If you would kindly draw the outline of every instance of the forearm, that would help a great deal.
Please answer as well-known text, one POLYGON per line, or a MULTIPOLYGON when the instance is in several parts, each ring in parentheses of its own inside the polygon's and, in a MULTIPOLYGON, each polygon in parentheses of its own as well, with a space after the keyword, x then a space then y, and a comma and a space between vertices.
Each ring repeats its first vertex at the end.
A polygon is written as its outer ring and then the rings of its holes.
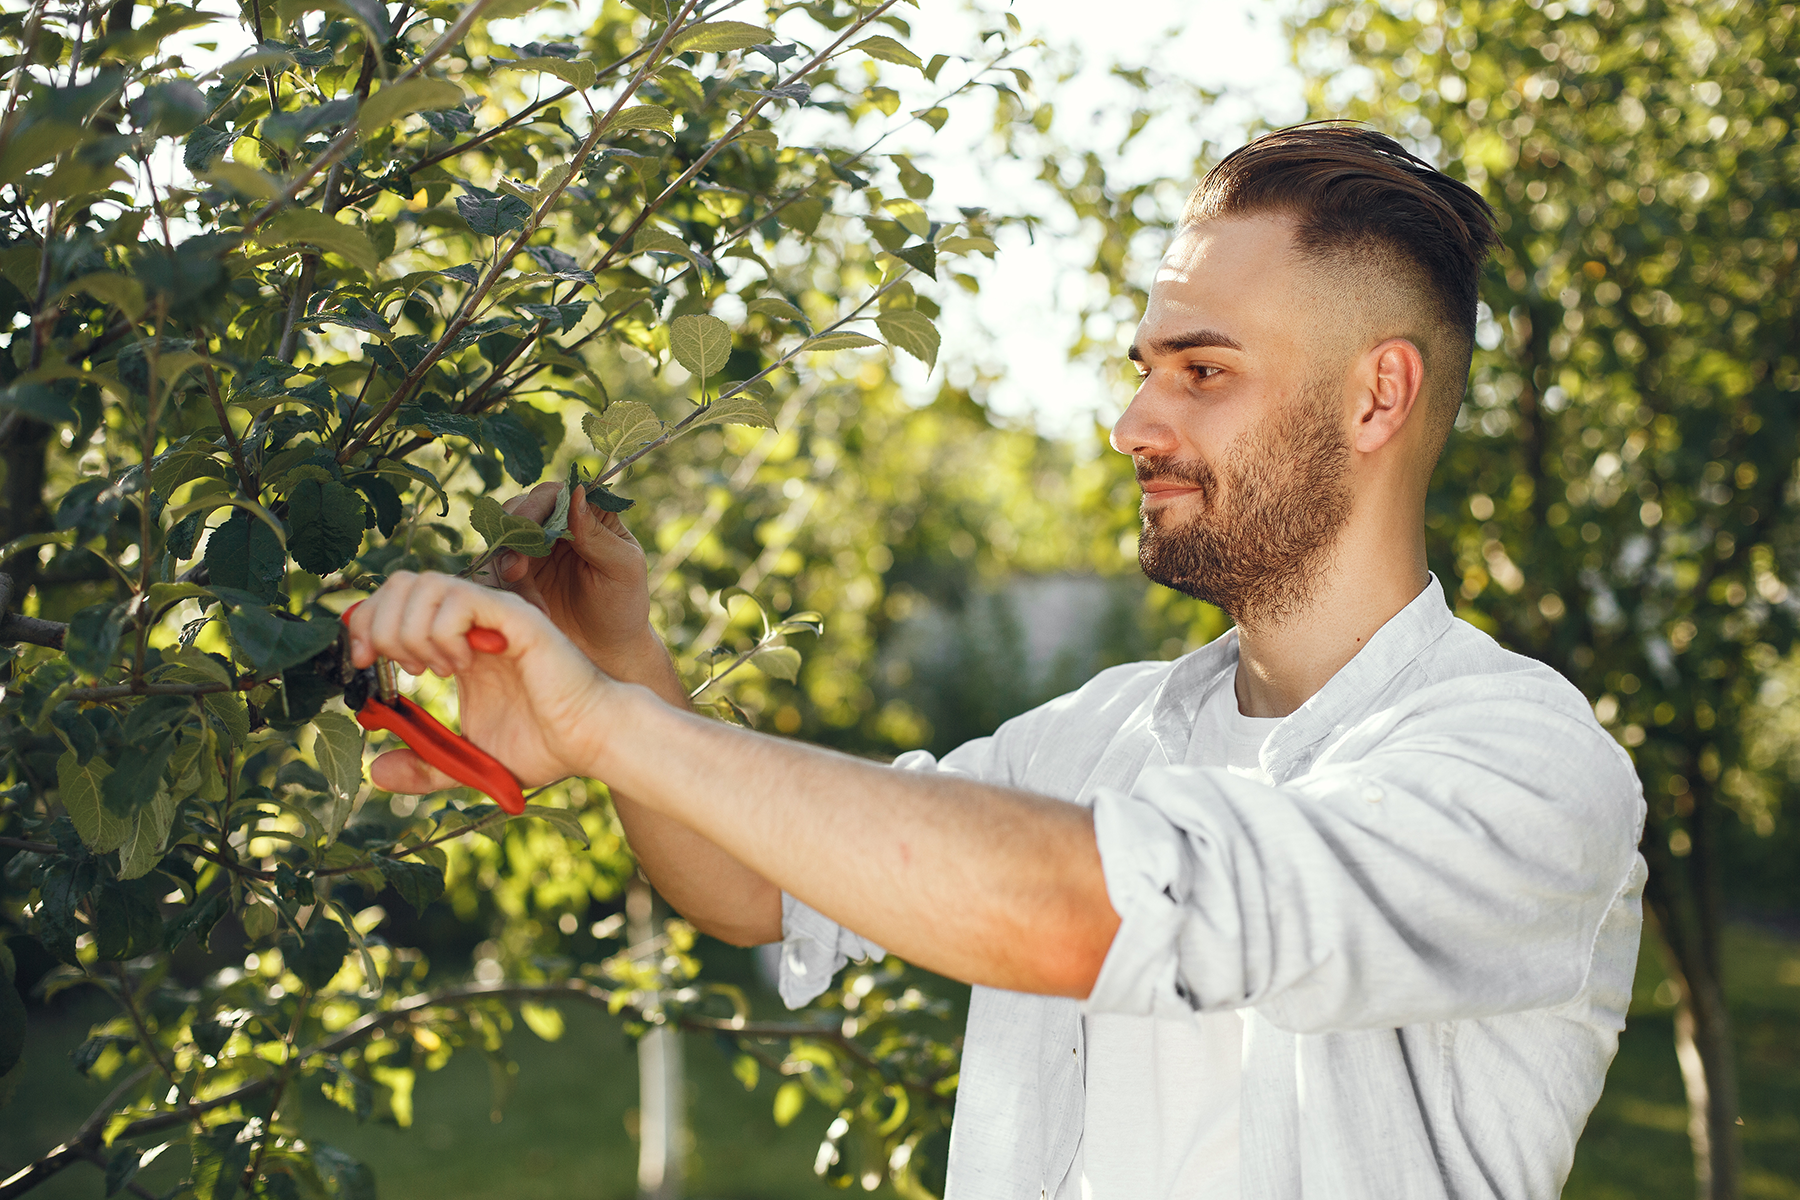
POLYGON ((1086 996, 1119 922, 1107 898, 1090 815, 1082 807, 951 777, 898 771, 846 756, 733 728, 678 710, 636 689, 618 689, 605 706, 610 735, 592 773, 634 799, 634 808, 692 831, 748 873, 779 887, 909 961, 972 983, 1040 993, 1086 996))
MULTIPOLYGON (((780 889, 715 843, 677 819, 636 801, 629 791, 613 785, 611 792, 615 810, 645 875, 675 910, 704 932, 736 945, 752 945, 781 940, 781 911, 780 889)), ((670 706, 684 711, 688 705, 687 693, 666 650, 654 634, 646 633, 646 638, 630 650, 595 663, 615 678, 645 687, 670 706)))

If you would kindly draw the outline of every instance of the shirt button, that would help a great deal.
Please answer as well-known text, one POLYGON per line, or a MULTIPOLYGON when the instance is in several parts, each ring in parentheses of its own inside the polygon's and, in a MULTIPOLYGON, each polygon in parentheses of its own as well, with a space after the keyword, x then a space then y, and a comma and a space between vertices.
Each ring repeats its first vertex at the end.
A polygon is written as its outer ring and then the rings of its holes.
POLYGON ((1365 787, 1362 793, 1362 798, 1369 803, 1379 803, 1384 797, 1384 791, 1378 786, 1371 784, 1365 787))

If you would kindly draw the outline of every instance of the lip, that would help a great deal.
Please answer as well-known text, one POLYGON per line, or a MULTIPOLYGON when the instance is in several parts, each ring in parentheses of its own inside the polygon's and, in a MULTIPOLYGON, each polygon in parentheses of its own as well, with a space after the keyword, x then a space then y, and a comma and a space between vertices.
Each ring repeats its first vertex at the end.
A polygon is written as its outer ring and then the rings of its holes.
POLYGON ((1192 485, 1171 481, 1161 481, 1152 479, 1140 481, 1140 486, 1146 501, 1172 499, 1179 496, 1199 494, 1201 489, 1192 485))

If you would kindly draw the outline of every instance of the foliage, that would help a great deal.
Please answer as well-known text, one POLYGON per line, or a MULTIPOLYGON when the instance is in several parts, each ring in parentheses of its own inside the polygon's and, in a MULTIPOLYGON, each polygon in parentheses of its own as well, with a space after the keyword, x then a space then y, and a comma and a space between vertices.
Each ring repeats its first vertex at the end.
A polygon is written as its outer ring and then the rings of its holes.
MULTIPOLYGON (((0 558, 32 640, 5 663, 1 914, 41 998, 77 984, 104 989, 120 1008, 76 1056, 79 1069, 119 1081, 113 1097, 66 1143, 0 1187, 13 1196, 79 1159, 106 1166, 108 1190, 129 1189, 147 1139, 173 1138, 193 1160, 184 1195, 372 1195, 367 1169, 301 1133, 287 1098, 305 1088, 358 1113, 407 1123, 415 1074, 461 1048, 501 1057, 514 1005, 539 1033, 555 1027, 545 1003, 580 1002, 716 1033, 844 1113, 831 1161, 918 1192, 940 1171, 952 1076, 943 1042, 901 1027, 933 1001, 875 971, 833 994, 849 1021, 756 1024, 731 988, 701 980, 684 925, 623 951, 575 916, 615 896, 630 867, 602 789, 574 781, 510 821, 464 792, 430 805, 366 803, 364 736, 335 694, 336 615, 395 569, 470 571, 500 545, 542 553, 556 532, 521 528, 497 508, 498 493, 563 472, 661 499, 652 542, 720 521, 776 443, 790 460, 837 352, 890 345, 931 364, 938 306, 917 288, 962 254, 993 252, 984 213, 933 214, 933 181, 909 159, 875 154, 885 133, 913 119, 941 125, 943 106, 900 114, 886 72, 922 74, 949 104, 1007 54, 1005 34, 988 64, 917 58, 895 3, 768 3, 758 24, 731 2, 608 4, 576 41, 509 46, 496 23, 531 4, 246 6, 249 49, 213 70, 190 69, 191 30, 217 18, 178 5, 121 3, 0 16, 9 92, 0 138, 0 304, 11 318, 0 395, 6 491, 0 558), (463 920, 497 917, 472 983, 431 979, 394 906, 425 912, 443 897, 463 920), (803 108, 809 141, 792 141, 771 118, 803 108), (706 487, 670 486, 703 458, 706 487), (714 462, 749 453, 729 477, 714 462)), ((725 717, 743 717, 737 682, 796 678, 795 636, 818 628, 787 596, 726 678, 709 656, 726 625, 688 645, 694 679, 725 717)), ((11 1057, 23 1011, 0 1005, 0 1052, 11 1057)), ((731 581, 754 591, 782 563, 731 581)), ((721 581, 696 603, 713 622, 721 581)), ((601 507, 633 502, 592 486, 601 507)))

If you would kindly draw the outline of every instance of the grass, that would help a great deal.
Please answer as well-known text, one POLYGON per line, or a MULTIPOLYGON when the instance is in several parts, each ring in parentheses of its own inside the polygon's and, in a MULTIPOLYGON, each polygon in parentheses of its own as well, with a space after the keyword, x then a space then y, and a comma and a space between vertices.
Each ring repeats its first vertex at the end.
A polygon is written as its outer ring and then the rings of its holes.
MULTIPOLYGON (((492 1120, 489 1066, 478 1054, 459 1055, 441 1073, 420 1079, 413 1129, 358 1123, 317 1095, 305 1099, 308 1135, 349 1151, 373 1165, 383 1200, 622 1200, 635 1194, 635 1146, 630 1131, 636 1099, 635 1052, 612 1018, 572 1006, 563 1038, 548 1044, 519 1028, 507 1045, 518 1064, 517 1087, 498 1121, 492 1120)), ((1655 951, 1642 955, 1631 1017, 1604 1095, 1580 1144, 1566 1200, 1686 1200, 1694 1193, 1682 1087, 1672 1048, 1671 1012, 1655 951)), ((1744 1110, 1745 1196, 1751 1200, 1800 1200, 1800 944, 1747 927, 1734 927, 1726 948, 1744 1110)), ((771 1120, 773 1085, 767 1078, 751 1094, 730 1074, 728 1058, 702 1038, 686 1039, 692 1121, 698 1135, 689 1166, 688 1195, 739 1200, 819 1200, 841 1194, 812 1176, 811 1160, 831 1114, 812 1104, 785 1130, 771 1120)), ((94 1009, 37 1015, 16 1093, 0 1115, 0 1178, 70 1133, 106 1090, 73 1074, 65 1055, 82 1039, 94 1009)), ((103 1188, 99 1171, 77 1165, 34 1193, 34 1200, 99 1199, 103 1188)), ((181 1177, 180 1160, 148 1167, 140 1179, 161 1192, 181 1177)))
MULTIPOLYGON (((1693 1160, 1688 1139, 1685 1097, 1673 1050, 1673 992, 1654 946, 1646 945, 1640 959, 1631 1013, 1605 1091, 1584 1133, 1564 1196, 1568 1200, 1685 1200, 1693 1194, 1693 1160)), ((1749 1200, 1800 1200, 1800 944, 1751 927, 1728 928, 1724 956, 1729 999, 1737 1044, 1744 1161, 1743 1195, 1749 1200)))

